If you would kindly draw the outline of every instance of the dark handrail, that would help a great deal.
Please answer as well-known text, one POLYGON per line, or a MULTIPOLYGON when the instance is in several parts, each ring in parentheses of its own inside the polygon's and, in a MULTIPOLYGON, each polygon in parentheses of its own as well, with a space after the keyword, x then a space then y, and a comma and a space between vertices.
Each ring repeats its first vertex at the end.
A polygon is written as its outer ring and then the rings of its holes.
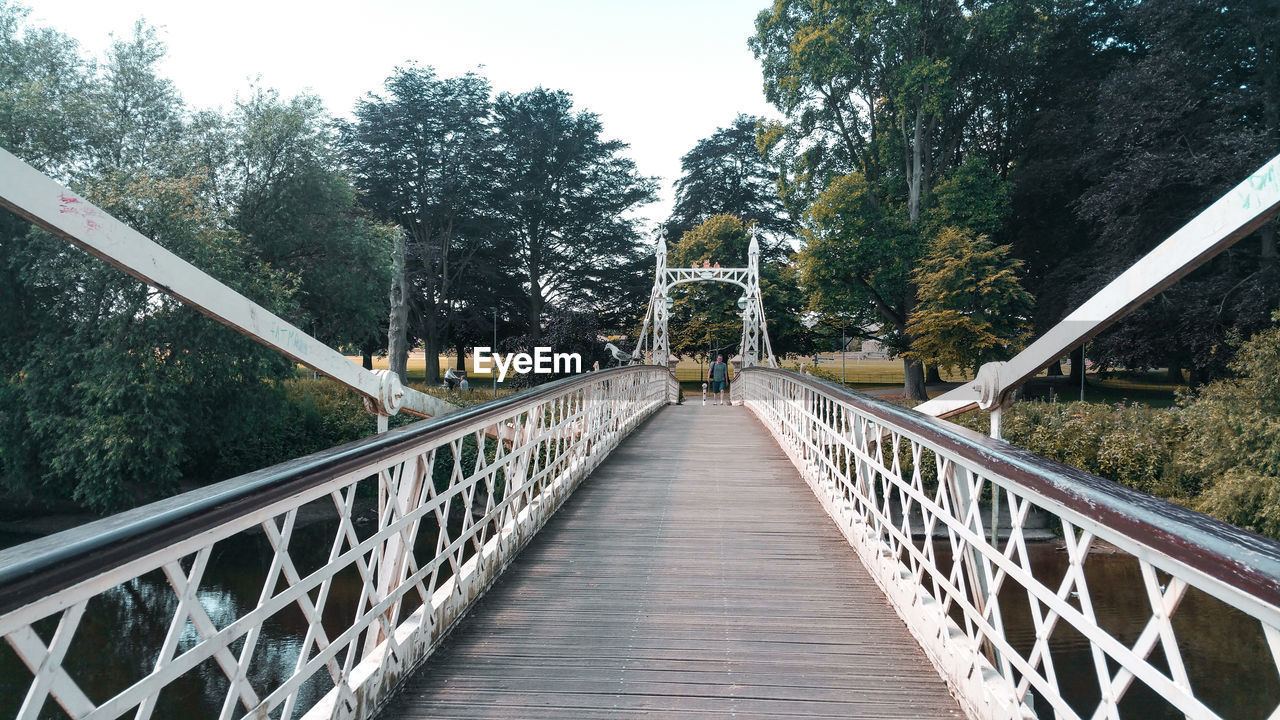
POLYGON ((119 566, 321 484, 331 478, 393 456, 418 445, 452 437, 457 426, 502 419, 513 406, 524 405, 540 397, 557 395, 576 384, 587 385, 599 379, 656 366, 628 366, 581 374, 544 384, 501 398, 304 456, 140 507, 1 551, 0 556, 0 616, 28 604, 33 598, 49 595, 101 574, 103 568, 119 566))
POLYGON ((776 374, 847 403, 863 413, 913 434, 930 444, 1027 489, 1133 539, 1196 570, 1276 606, 1280 606, 1280 543, 1176 504, 1055 461, 944 420, 938 419, 815 377, 784 370, 755 367, 744 369, 744 373, 776 374))

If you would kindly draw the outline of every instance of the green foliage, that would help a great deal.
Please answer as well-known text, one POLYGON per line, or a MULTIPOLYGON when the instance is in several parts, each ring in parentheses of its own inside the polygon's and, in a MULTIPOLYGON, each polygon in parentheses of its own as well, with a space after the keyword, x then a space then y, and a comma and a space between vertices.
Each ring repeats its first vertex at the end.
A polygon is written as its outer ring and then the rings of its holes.
POLYGON ((930 206, 925 211, 925 221, 934 233, 948 226, 962 229, 975 235, 985 235, 993 237, 1003 228, 1009 212, 1009 189, 1011 184, 992 171, 986 161, 976 156, 970 156, 934 188, 930 206))
POLYGON ((286 319, 331 345, 363 345, 387 318, 387 301, 395 228, 361 217, 354 188, 339 170, 341 163, 328 129, 330 122, 317 98, 304 95, 283 102, 274 90, 254 89, 247 99, 239 100, 226 118, 207 112, 194 119, 190 152, 198 170, 208 172, 208 187, 217 206, 233 209, 227 223, 248 240, 263 263, 295 279, 297 307, 286 319))
POLYGON ((604 139, 603 127, 596 113, 575 109, 570 93, 539 88, 520 94, 502 93, 495 102, 494 113, 502 191, 497 211, 520 265, 514 279, 527 289, 526 332, 534 340, 540 336, 545 307, 552 302, 577 310, 592 310, 606 316, 605 325, 617 324, 620 306, 633 308, 643 305, 650 283, 645 274, 635 272, 650 263, 648 251, 641 245, 639 227, 630 211, 655 199, 655 181, 639 175, 634 162, 625 156, 626 143, 604 139))
POLYGON ((89 169, 93 174, 146 169, 153 172, 170 166, 175 155, 174 151, 183 131, 183 103, 171 81, 158 75, 158 66, 166 51, 154 28, 139 19, 135 24, 131 38, 113 38, 101 77, 91 85, 92 115, 86 146, 90 162, 89 169))
POLYGON ((408 338, 422 340, 427 362, 426 375, 433 380, 439 376, 437 357, 453 336, 479 339, 488 336, 490 314, 496 307, 511 315, 517 310, 519 285, 509 281, 516 272, 515 248, 496 222, 501 179, 489 81, 475 74, 442 79, 432 69, 412 66, 397 68, 386 80, 381 94, 370 93, 354 107, 355 123, 342 125, 342 137, 364 205, 377 219, 399 226, 408 241, 404 271, 413 321, 408 338))
MULTIPOLYGON (((1155 409, 1141 406, 1030 402, 1016 403, 1005 411, 1002 428, 1005 440, 1036 453, 1147 492, 1179 502, 1236 525, 1275 538, 1280 538, 1280 327, 1273 327, 1243 344, 1233 366, 1239 377, 1217 381, 1197 391, 1183 391, 1181 408, 1155 409)), ((985 432, 986 415, 962 417, 961 423, 985 432)))
MULTIPOLYGON (((713 216, 723 214, 732 215, 755 225, 772 237, 774 244, 793 232, 793 223, 785 212, 776 187, 777 171, 761 152, 756 136, 762 121, 755 117, 740 114, 729 127, 721 128, 703 140, 681 158, 681 176, 675 186, 675 205, 665 227, 668 239, 677 240, 687 231, 713 216)), ((768 248, 762 248, 763 254, 768 255, 768 248)))
POLYGON ((880 336, 894 353, 904 351, 909 342, 904 336, 908 302, 913 295, 910 272, 915 258, 919 252, 919 235, 910 230, 899 212, 885 212, 875 202, 870 185, 862 173, 852 173, 833 179, 804 215, 802 229, 805 247, 798 257, 802 283, 809 295, 811 308, 825 314, 842 316, 854 328, 878 327, 880 336))
POLYGON ((64 175, 81 149, 92 124, 90 92, 91 84, 85 63, 80 57, 74 40, 52 29, 23 27, 28 10, 5 0, 0 0, 0 144, 43 171, 64 175))
MULTIPOLYGON (((1189 500, 1195 488, 1184 487, 1178 464, 1181 453, 1180 440, 1182 419, 1176 412, 1150 408, 1143 405, 1105 405, 1086 403, 1048 403, 1036 401, 1017 403, 1004 412, 1002 433, 1005 440, 1051 459, 1103 476, 1142 491, 1185 502, 1189 500)), ((963 417, 962 424, 985 431, 986 416, 974 414, 963 417)))
POLYGON ((1258 532, 1280 538, 1280 327, 1272 327, 1243 344, 1232 366, 1238 377, 1214 382, 1195 392, 1184 393, 1187 432, 1185 465, 1189 474, 1205 479, 1207 486, 1199 505, 1201 510, 1258 532))
POLYGON ((1280 477, 1258 473, 1247 468, 1232 468, 1212 485, 1201 497, 1197 505, 1197 509, 1243 528, 1280 540, 1280 477))
MULTIPOLYGON (((50 499, 66 499, 103 512, 169 493, 206 456, 201 451, 216 439, 231 441, 245 434, 246 420, 270 413, 278 403, 265 379, 284 377, 292 368, 287 360, 129 277, 37 230, 4 238, 2 247, 8 272, 20 283, 14 291, 24 315, 16 321, 39 329, 20 333, 6 363, 6 418, 0 443, 4 480, 11 490, 50 499)), ((257 264, 241 237, 220 227, 216 217, 198 203, 197 181, 159 177, 130 180, 118 175, 86 191, 100 206, 234 287, 278 310, 283 308, 289 294, 280 277, 257 264)))
POLYGON ((919 302, 913 310, 907 328, 912 338, 911 350, 904 354, 930 365, 950 369, 961 367, 977 369, 986 362, 1006 359, 1021 348, 1030 331, 1029 315, 1033 300, 1018 281, 1017 270, 1022 263, 1008 258, 1009 246, 995 247, 985 235, 975 237, 971 232, 948 226, 941 228, 930 244, 928 253, 913 274, 919 292, 919 302))
MULTIPOLYGON (((273 93, 257 92, 226 118, 209 112, 189 118, 172 84, 156 72, 165 51, 153 29, 139 22, 131 36, 113 42, 101 66, 79 59, 74 43, 53 31, 24 27, 25 12, 0 3, 0 142, 71 185, 121 221, 270 310, 301 323, 323 314, 341 314, 335 321, 365 324, 381 310, 386 231, 354 213, 354 191, 341 175, 325 116, 313 99, 280 102, 273 93)), ((319 417, 291 399, 282 382, 294 374, 293 362, 6 212, 0 214, 0 333, 9 345, 0 362, 0 484, 7 500, 19 505, 74 505, 105 513, 171 494, 183 483, 221 479, 309 451, 348 429, 327 436, 319 417)), ((327 337, 339 341, 349 330, 329 327, 327 337)))

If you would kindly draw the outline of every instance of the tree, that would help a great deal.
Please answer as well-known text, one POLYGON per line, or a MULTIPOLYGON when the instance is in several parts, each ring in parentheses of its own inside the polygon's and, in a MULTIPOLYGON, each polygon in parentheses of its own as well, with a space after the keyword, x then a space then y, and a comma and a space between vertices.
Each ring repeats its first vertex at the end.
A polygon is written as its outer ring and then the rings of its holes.
POLYGON ((127 40, 113 39, 101 80, 96 86, 95 117, 90 136, 89 149, 93 171, 97 174, 159 168, 176 156, 172 147, 183 131, 182 115, 183 103, 171 81, 158 75, 156 69, 166 51, 154 28, 139 19, 134 26, 132 37, 127 40))
POLYGON ((197 168, 207 171, 211 201, 227 213, 229 226, 248 239, 261 262, 295 279, 297 308, 286 319, 330 345, 363 347, 386 319, 386 289, 389 285, 395 227, 376 223, 363 215, 351 183, 344 176, 329 120, 317 98, 305 94, 283 102, 273 90, 254 88, 246 99, 238 100, 227 118, 206 112, 193 121, 193 160, 197 168))
MULTIPOLYGON (((362 200, 378 219, 400 225, 406 236, 405 284, 414 332, 423 341, 428 381, 439 376, 438 353, 444 348, 459 308, 469 304, 468 294, 483 286, 471 276, 475 267, 504 267, 512 253, 494 227, 495 151, 489 83, 477 74, 441 79, 429 68, 411 66, 397 69, 385 82, 385 96, 371 94, 355 106, 356 121, 342 128, 356 186, 362 191, 362 200)), ((393 365, 403 366, 403 358, 392 358, 393 365)), ((396 343, 407 352, 408 343, 396 343)))
MULTIPOLYGON (((833 180, 802 217, 802 233, 806 248, 798 255, 802 285, 809 295, 810 309, 828 316, 842 317, 849 325, 852 337, 870 337, 878 339, 892 352, 900 355, 909 349, 911 340, 906 325, 916 302, 911 274, 913 259, 919 255, 920 234, 913 232, 900 212, 887 212, 877 204, 863 174, 852 173, 833 180)), ((910 378, 915 373, 914 383, 923 384, 923 376, 918 362, 904 358, 904 369, 910 378)))
MULTIPOLYGON (((1080 150, 1080 166, 1089 184, 1075 204, 1080 218, 1094 228, 1099 241, 1084 266, 1087 280, 1076 286, 1076 299, 1082 299, 1165 238, 1272 156, 1280 141, 1280 11, 1273 4, 1246 2, 1208 3, 1197 0, 1162 0, 1136 6, 1128 16, 1132 51, 1102 79, 1092 141, 1080 150)), ((1224 373, 1232 355, 1230 336, 1247 336, 1265 327, 1280 289, 1274 222, 1178 284, 1096 340, 1093 352, 1106 362, 1131 366, 1189 367, 1196 383, 1224 373)))
MULTIPOLYGON (((282 439, 299 413, 287 403, 283 385, 296 372, 293 362, 12 215, 0 211, 0 329, 10 346, 0 364, 0 481, 7 498, 41 505, 67 502, 105 513, 172 493, 180 482, 218 479, 278 461, 307 448, 282 439)), ((82 96, 53 103, 61 128, 0 126, 3 139, 125 223, 275 313, 297 318, 310 301, 299 288, 323 281, 320 261, 290 263, 278 228, 303 227, 321 235, 320 220, 334 223, 333 233, 353 231, 364 221, 349 215, 352 192, 323 160, 333 157, 325 136, 279 132, 290 116, 279 103, 263 103, 262 123, 210 117, 187 124, 180 99, 155 70, 164 52, 150 27, 137 25, 132 40, 115 42, 100 70, 74 57, 74 46, 50 31, 22 28, 19 14, 0 4, 0 71, 21 81, 0 88, 0 119, 24 118, 51 90, 78 89, 82 96), (251 147, 252 131, 292 138, 277 146, 251 147), (267 156, 281 160, 288 172, 264 173, 267 156), (252 223, 243 211, 258 202, 252 223), (45 79, 44 70, 66 74, 45 79), (317 198, 300 197, 324 188, 317 198)), ((333 270, 359 285, 362 266, 350 264, 333 270)), ((313 130, 326 124, 316 114, 308 120, 313 130)))
POLYGON ((91 100, 92 78, 88 67, 79 54, 74 40, 52 29, 23 27, 28 11, 5 0, 0 0, 0 144, 42 171, 64 178, 68 176, 76 159, 81 156, 94 120, 91 100))
POLYGON ((953 227, 944 227, 936 235, 922 261, 913 271, 913 278, 918 287, 919 301, 908 321, 907 328, 912 337, 911 349, 905 354, 930 365, 949 368, 964 367, 976 372, 983 363, 1006 359, 1021 348, 1029 334, 1032 298, 1022 287, 1016 275, 1021 263, 1008 257, 1009 246, 994 246, 986 236, 953 227))
MULTIPOLYGON (((992 237, 1013 245, 1013 255, 1025 261, 1024 284, 1037 300, 1032 319, 1037 333, 1048 330, 1078 305, 1077 287, 1087 282, 1092 272, 1088 258, 1096 253, 1094 232, 1075 212, 1075 202, 1090 184, 1080 163, 1081 154, 1093 144, 1092 130, 1101 100, 1099 82, 1133 51, 1128 23, 1133 0, 1071 0, 1042 15, 1038 51, 1021 60, 1016 71, 1027 81, 1021 95, 1025 109, 1010 142, 1010 212, 1005 232, 992 237)), ((1057 362, 1049 370, 1060 372, 1057 362)), ((1073 362, 1073 372, 1083 363, 1073 362)))
MULTIPOLYGON (((1198 502, 1198 509, 1219 518, 1265 535, 1280 537, 1280 327, 1272 326, 1243 343, 1230 366, 1237 377, 1217 381, 1183 397, 1187 447, 1183 455, 1184 471, 1196 478, 1205 489, 1198 502)), ((1280 323, 1280 312, 1272 319, 1280 323)))
MULTIPOLYGON (((179 478, 204 478, 247 470, 222 453, 254 437, 261 424, 249 419, 280 412, 280 393, 262 380, 288 377, 293 363, 169 297, 39 230, 6 239, 8 269, 21 280, 20 293, 34 301, 26 307, 41 331, 11 349, 20 360, 4 386, 5 420, 0 445, 5 477, 16 490, 44 499, 63 498, 104 513, 174 492, 179 478)), ((88 197, 147 236, 273 310, 288 310, 289 286, 283 276, 257 264, 243 239, 223 227, 216 214, 199 204, 199 179, 147 175, 121 185, 113 178, 84 188, 88 197)), ((252 463, 263 458, 237 456, 252 463)))
POLYGON ((756 134, 761 119, 740 114, 729 127, 719 128, 710 136, 701 140, 681 158, 681 176, 675 186, 675 205, 665 227, 668 239, 675 241, 688 231, 713 216, 721 214, 734 215, 776 238, 786 237, 794 232, 794 224, 785 210, 777 191, 777 170, 770 165, 757 147, 756 134))
MULTIPOLYGON (((916 300, 909 274, 923 246, 922 238, 906 239, 905 235, 922 233, 921 216, 937 178, 955 163, 966 128, 963 81, 955 75, 966 29, 971 26, 958 2, 868 2, 825 4, 783 0, 759 15, 751 45, 764 70, 766 97, 790 119, 788 126, 767 129, 760 138, 766 151, 788 157, 789 175, 781 178, 782 195, 794 208, 807 208, 808 237, 820 237, 822 249, 805 260, 808 279, 826 283, 814 300, 826 313, 847 314, 850 309, 828 305, 834 299, 869 303, 853 315, 879 314, 879 323, 868 322, 862 329, 882 328, 885 345, 903 350, 910 343, 905 322, 916 300), (819 266, 836 255, 852 253, 862 261, 886 262, 885 268, 823 271, 819 266), (850 224, 887 235, 853 238, 850 224), (857 207, 869 216, 861 222, 848 216, 857 207), (841 290, 831 285, 832 281, 853 283, 841 290), (841 242, 854 246, 840 250, 841 242)), ((906 394, 913 399, 925 399, 923 367, 906 359, 906 394)))
MULTIPOLYGON (((499 140, 501 189, 499 211, 504 232, 513 243, 526 295, 526 333, 532 343, 540 339, 544 309, 548 304, 580 310, 598 310, 624 303, 635 306, 644 296, 618 297, 625 275, 642 267, 647 254, 639 243, 638 221, 628 213, 654 198, 655 182, 637 174, 634 163, 622 155, 627 146, 620 141, 603 139, 599 117, 587 111, 574 111, 570 94, 540 88, 517 95, 505 93, 495 103, 495 124, 499 140)), ((630 283, 633 292, 644 283, 630 283)))

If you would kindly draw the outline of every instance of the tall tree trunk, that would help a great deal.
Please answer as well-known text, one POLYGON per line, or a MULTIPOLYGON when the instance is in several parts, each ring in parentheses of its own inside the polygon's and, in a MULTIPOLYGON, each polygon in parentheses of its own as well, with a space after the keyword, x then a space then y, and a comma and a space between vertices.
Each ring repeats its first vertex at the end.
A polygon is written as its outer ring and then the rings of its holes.
POLYGON ((917 108, 913 125, 913 139, 911 151, 911 165, 909 169, 908 186, 909 195, 908 199, 909 219, 911 225, 915 226, 919 220, 922 188, 922 170, 923 160, 922 156, 923 134, 923 111, 917 108))
POLYGON ((938 384, 943 382, 939 370, 937 366, 932 365, 927 367, 926 376, 925 380, 926 384, 938 384))
POLYGON ((367 370, 372 370, 372 351, 367 347, 362 350, 362 367, 367 370))
POLYGON ((905 379, 904 390, 908 399, 921 402, 928 400, 926 389, 924 368, 921 363, 903 358, 905 379))
POLYGON ((424 312, 422 334, 425 365, 425 382, 430 386, 440 383, 440 370, 439 355, 441 348, 439 325, 435 308, 433 307, 424 312))
POLYGON ((541 339, 541 316, 543 309, 542 287, 539 279, 531 275, 530 288, 530 294, 528 299, 527 332, 531 344, 535 344, 541 339))
POLYGON ((408 282, 406 274, 405 251, 405 239, 402 233, 397 239, 394 254, 394 267, 392 285, 390 293, 390 312, 388 336, 388 355, 389 369, 400 377, 402 382, 407 382, 407 359, 409 350, 407 337, 408 325, 408 282))
POLYGON ((1173 383, 1180 384, 1183 382, 1182 369, 1178 361, 1171 359, 1167 370, 1167 380, 1173 383))
MULTIPOLYGON (((922 363, 904 358, 904 392, 908 399, 921 402, 928 400, 925 378, 925 371, 922 363)), ((896 314, 894 325, 903 338, 906 346, 910 346, 912 339, 906 328, 906 318, 910 317, 916 301, 913 289, 904 299, 901 312, 896 314)))
POLYGON ((534 286, 531 291, 528 306, 528 324, 527 333, 530 340, 531 344, 535 344, 541 339, 541 332, 540 321, 542 312, 543 304, 540 287, 534 286))
POLYGON ((1056 359, 1047 366, 1047 375, 1051 377, 1061 377, 1063 374, 1060 359, 1056 359))
POLYGON ((1084 363, 1083 358, 1083 346, 1078 346, 1070 352, 1071 364, 1070 378, 1074 387, 1078 387, 1081 381, 1084 363))
POLYGON ((540 323, 543 304, 541 277, 540 254, 537 242, 531 241, 528 266, 529 292, 528 302, 527 333, 531 344, 535 344, 541 339, 541 328, 540 323))
POLYGON ((455 338, 456 363, 455 367, 458 372, 464 372, 466 367, 465 360, 465 348, 464 341, 460 333, 455 338))

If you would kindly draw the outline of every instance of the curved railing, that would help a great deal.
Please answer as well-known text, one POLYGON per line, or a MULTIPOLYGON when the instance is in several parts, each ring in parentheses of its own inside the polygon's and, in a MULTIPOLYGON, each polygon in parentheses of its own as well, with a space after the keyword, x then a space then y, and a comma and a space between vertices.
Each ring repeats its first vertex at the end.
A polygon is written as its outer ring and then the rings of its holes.
POLYGON ((1139 717, 1228 718, 1214 689, 1236 680, 1235 695, 1249 695, 1258 717, 1280 717, 1275 669, 1280 661, 1280 544, 1180 507, 940 420, 814 378, 784 371, 755 368, 744 371, 734 387, 787 453, 973 718, 1121 718, 1140 704, 1139 717), (1140 631, 1118 629, 1103 612, 1102 598, 1115 588, 1090 588, 1085 569, 1099 550, 1133 555, 1132 592, 1146 619, 1140 631), (1187 668, 1196 659, 1192 633, 1227 633, 1217 622, 1238 611, 1253 637, 1231 637, 1238 646, 1230 664, 1194 678, 1187 668), (1032 524, 1056 538, 1067 558, 1058 570, 1038 567, 1028 550, 1032 524), (1056 666, 1062 644, 1084 641, 1090 655, 1086 677, 1072 677, 1056 666), (1210 613, 1208 627, 1194 628, 1177 612, 1193 594, 1200 611, 1210 613), (989 507, 980 498, 996 493, 1008 510, 994 539, 989 507), (1016 614, 1032 628, 1014 638, 1005 633, 1005 620, 1016 614), (1238 681, 1245 670, 1259 679, 1238 681), (1134 687, 1147 686, 1138 700, 1134 687))
POLYGON ((60 708, 70 718, 190 717, 188 705, 215 693, 219 717, 369 717, 394 688, 396 680, 421 662, 581 481, 643 419, 678 396, 678 383, 667 368, 639 366, 586 374, 292 461, 0 552, 0 632, 26 673, 0 672, 0 698, 22 699, 18 718, 44 717, 60 708), (211 567, 230 563, 252 569, 254 598, 237 605, 211 577, 211 567), (159 615, 163 623, 141 656, 124 663, 111 644, 138 641, 122 623, 159 615), (264 548, 262 561, 238 556, 247 545, 264 548), (298 632, 281 640, 277 633, 292 626, 298 632), (119 676, 104 684, 107 671, 119 676))

